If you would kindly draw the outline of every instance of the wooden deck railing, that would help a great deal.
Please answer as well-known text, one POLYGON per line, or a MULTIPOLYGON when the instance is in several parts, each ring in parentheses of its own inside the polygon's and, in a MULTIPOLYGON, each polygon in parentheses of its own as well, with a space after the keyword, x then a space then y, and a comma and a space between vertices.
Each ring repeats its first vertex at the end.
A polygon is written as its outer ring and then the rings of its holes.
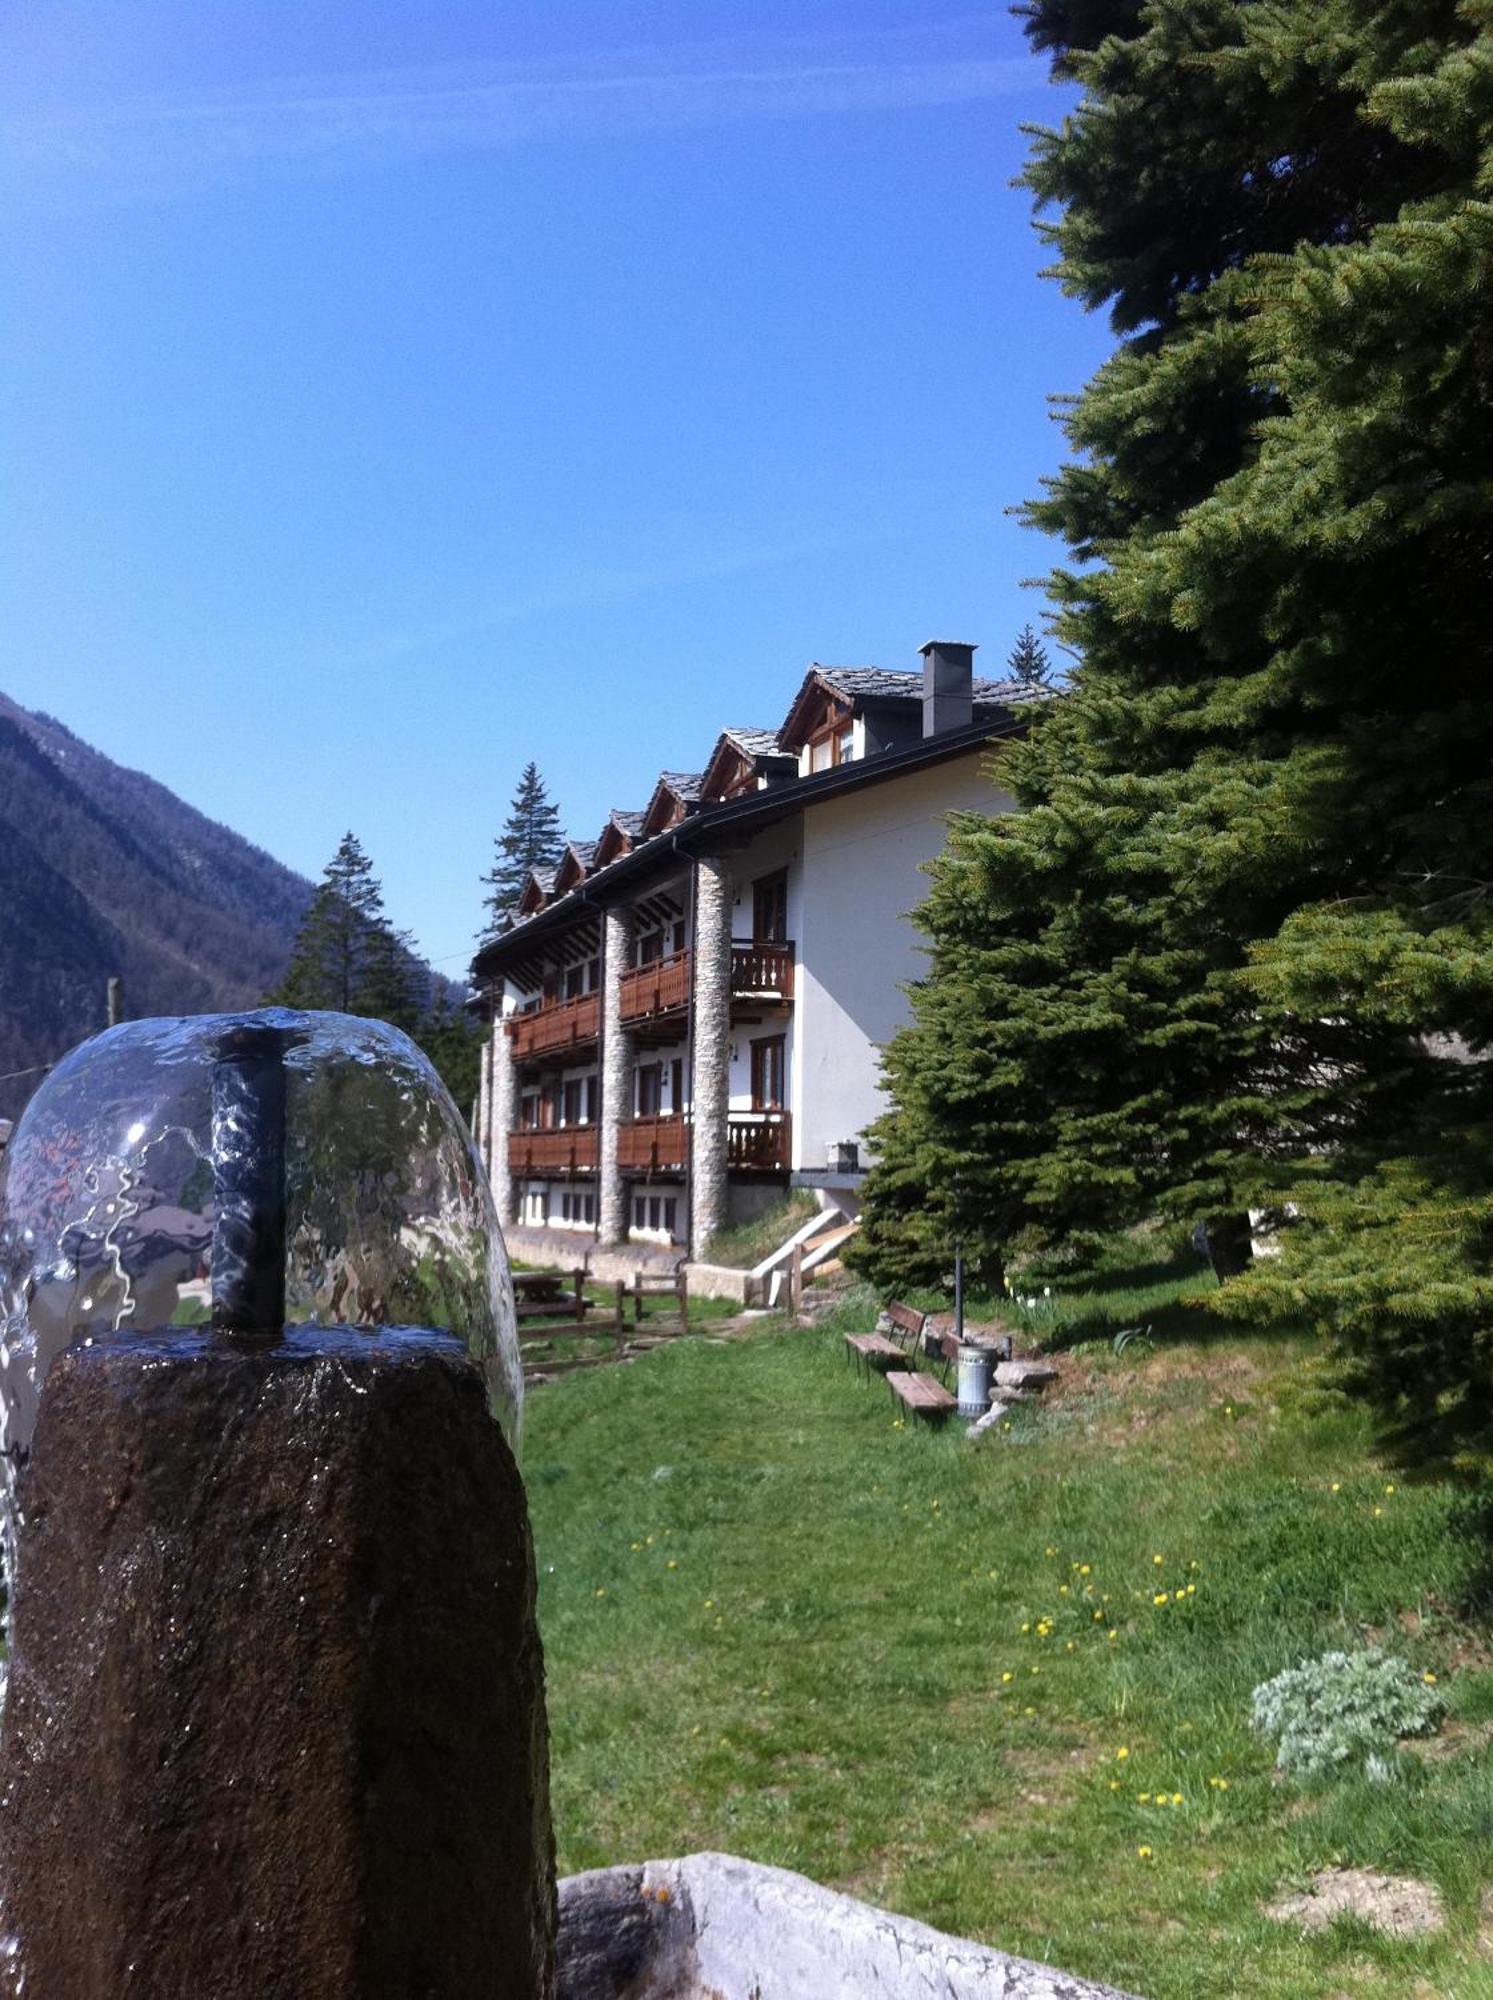
POLYGON ((519 1060, 596 1041, 599 1032, 600 998, 597 993, 559 1002, 550 1002, 538 1008, 511 1016, 507 1023, 515 1058, 519 1060))
POLYGON ((795 949, 792 941, 766 941, 737 939, 732 944, 731 985, 733 996, 776 997, 786 1000, 793 996, 795 949))
POLYGON ((785 1110, 731 1113, 728 1122, 727 1164, 730 1170, 785 1171, 791 1166, 791 1114, 785 1110))
POLYGON ((636 1118, 622 1123, 619 1128, 618 1147, 619 1166, 624 1170, 663 1171, 680 1171, 685 1167, 687 1155, 686 1119, 676 1114, 636 1118))
POLYGON ((593 1126, 571 1126, 551 1130, 525 1129, 511 1133, 508 1142, 508 1160, 510 1171, 526 1174, 548 1172, 560 1173, 595 1170, 598 1158, 597 1128, 593 1126))
POLYGON ((631 1022, 684 1009, 689 1003, 691 980, 691 956, 688 950, 682 950, 629 970, 621 976, 619 1004, 621 1020, 631 1022))

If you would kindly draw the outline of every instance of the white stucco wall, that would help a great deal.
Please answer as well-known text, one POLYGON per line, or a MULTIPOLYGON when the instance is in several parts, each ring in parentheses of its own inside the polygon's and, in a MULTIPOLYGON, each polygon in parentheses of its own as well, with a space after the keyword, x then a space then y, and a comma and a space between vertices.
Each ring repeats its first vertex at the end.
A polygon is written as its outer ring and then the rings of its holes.
POLYGON ((790 1047, 795 1168, 823 1170, 828 1144, 858 1138, 883 1107, 878 1050, 908 1015, 902 985, 920 976, 926 964, 910 914, 928 893, 922 866, 943 848, 946 816, 955 810, 1010 811, 1015 802, 983 774, 990 753, 984 750, 808 808, 803 816, 801 883, 796 935, 798 950, 796 1032, 790 1047))

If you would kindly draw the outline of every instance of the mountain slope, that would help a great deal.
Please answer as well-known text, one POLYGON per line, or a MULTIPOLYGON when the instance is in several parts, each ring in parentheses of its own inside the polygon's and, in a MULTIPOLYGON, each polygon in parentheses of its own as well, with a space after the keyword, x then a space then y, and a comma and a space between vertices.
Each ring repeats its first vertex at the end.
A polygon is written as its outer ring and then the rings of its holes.
POLYGON ((26 711, 0 694, 0 1116, 13 1117, 39 1079, 5 1074, 51 1060, 103 1025, 105 982, 112 973, 123 975, 129 1015, 185 1013, 253 1004, 279 978, 311 884, 150 779, 112 763, 50 717, 26 711))

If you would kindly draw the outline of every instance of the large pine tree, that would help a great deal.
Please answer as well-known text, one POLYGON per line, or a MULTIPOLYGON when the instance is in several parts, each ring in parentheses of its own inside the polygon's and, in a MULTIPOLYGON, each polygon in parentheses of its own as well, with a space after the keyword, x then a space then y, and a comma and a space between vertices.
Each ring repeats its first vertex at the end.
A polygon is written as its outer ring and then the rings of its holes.
POLYGON ((1487 282, 1493 267, 1493 78, 1485 59, 1488 0, 1295 0, 1138 5, 1135 0, 1032 0, 1027 31, 1085 95, 1063 130, 1038 136, 1028 176, 1069 292, 1110 312, 1120 343, 1066 420, 1075 455, 1029 513, 1076 557, 1052 579, 1061 637, 1083 661, 1070 692, 1002 769, 1026 813, 958 825, 928 906, 932 969, 888 1064, 898 1112, 880 1127, 865 1254, 880 1275, 941 1253, 954 1186, 979 1186, 992 1251, 1025 1230, 1068 1236, 1156 1210, 1211 1220, 1224 1248, 1244 1204, 1290 1195, 1304 1213, 1282 1256, 1223 1296, 1304 1310, 1357 1345, 1372 1389, 1409 1434, 1486 1438, 1493 1427, 1493 1365, 1481 1358, 1489 1304, 1489 884, 1493 882, 1493 720, 1485 610, 1492 549, 1487 282))
POLYGON ((378 1011, 364 1004, 373 958, 382 952, 381 939, 388 932, 381 887, 373 874, 372 864, 354 833, 347 832, 324 870, 295 939, 287 971, 275 997, 285 1006, 359 1013, 378 1011))
POLYGON ((508 816, 497 839, 493 867, 482 879, 488 892, 484 900, 484 935, 493 936, 506 927, 533 868, 556 864, 564 853, 565 839, 560 829, 558 808, 551 802, 536 763, 529 761, 520 777, 508 816))
POLYGON ((1007 674, 1029 688, 1046 689, 1052 685, 1051 664, 1045 647, 1028 621, 1018 636, 1007 661, 1007 674))

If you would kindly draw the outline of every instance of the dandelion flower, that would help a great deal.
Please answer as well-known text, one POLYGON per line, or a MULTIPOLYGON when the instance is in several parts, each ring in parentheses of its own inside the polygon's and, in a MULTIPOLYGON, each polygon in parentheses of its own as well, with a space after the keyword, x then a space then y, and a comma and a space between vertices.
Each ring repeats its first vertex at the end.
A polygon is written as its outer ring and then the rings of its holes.
POLYGON ((1152 1859, 1153 1853, 1153 1849, 1148 1845, 1143 1844, 1138 1846, 1136 1851, 1139 1858, 1146 1860, 1152 1859))
POLYGON ((1437 1675, 1433 1672, 1428 1671, 1422 1674, 1423 1682, 1430 1685, 1434 1685, 1437 1681, 1437 1675))
POLYGON ((1130 1755, 1129 1746, 1121 1746, 1116 1749, 1115 1756, 1117 1761, 1124 1761, 1128 1759, 1130 1755))
POLYGON ((1156 1553, 1153 1557, 1153 1564, 1158 1567, 1164 1565, 1164 1556, 1156 1553))
POLYGON ((1386 1495, 1393 1495, 1396 1489, 1393 1484, 1386 1484, 1383 1490, 1386 1495))
POLYGON ((1183 1802, 1183 1795, 1179 1792, 1173 1792, 1171 1801, 1173 1805, 1181 1805, 1183 1802))

